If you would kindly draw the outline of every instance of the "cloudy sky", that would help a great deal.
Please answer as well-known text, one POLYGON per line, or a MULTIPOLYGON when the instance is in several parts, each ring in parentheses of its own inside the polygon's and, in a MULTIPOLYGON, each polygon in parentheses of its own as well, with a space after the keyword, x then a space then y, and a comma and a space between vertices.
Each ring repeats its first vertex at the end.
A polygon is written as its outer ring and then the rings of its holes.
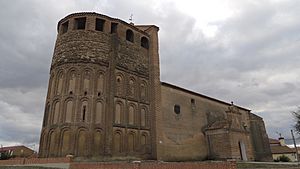
POLYGON ((269 136, 278 137, 277 132, 290 139, 290 130, 294 122, 291 112, 299 107, 300 95, 300 1, 290 0, 200 0, 196 1, 188 0, 125 0, 50 0, 46 1, 34 0, 22 0, 16 1, 0 0, 1 11, 0 35, 0 143, 4 146, 22 144, 32 147, 38 145, 48 80, 50 63, 56 37, 56 25, 59 20, 68 14, 81 11, 93 11, 101 13, 127 21, 132 13, 134 24, 154 24, 160 27, 159 36, 160 40, 161 80, 228 102, 232 101, 236 104, 250 109, 255 113, 264 118, 269 136))

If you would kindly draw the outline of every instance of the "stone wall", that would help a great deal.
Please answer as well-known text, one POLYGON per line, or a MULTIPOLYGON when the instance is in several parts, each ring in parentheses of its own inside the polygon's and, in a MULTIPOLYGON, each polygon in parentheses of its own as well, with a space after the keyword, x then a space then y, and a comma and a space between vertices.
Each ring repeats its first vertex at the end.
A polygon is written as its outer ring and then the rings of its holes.
POLYGON ((162 115, 163 119, 162 128, 163 136, 158 144, 162 144, 162 159, 170 161, 193 160, 216 159, 236 159, 241 160, 241 156, 239 148, 239 141, 244 143, 248 160, 253 160, 253 149, 249 131, 250 129, 249 110, 218 100, 184 89, 178 87, 167 83, 162 83, 161 87, 162 95, 162 115), (179 112, 175 111, 179 108, 179 112))
POLYGON ((72 162, 72 159, 70 158, 17 158, 19 159, 2 160, 0 160, 0 166, 5 165, 22 165, 39 164, 43 164, 60 163, 68 163, 72 162))
POLYGON ((169 163, 159 162, 152 162, 132 163, 114 163, 110 162, 112 163, 71 163, 70 168, 71 169, 82 169, 86 168, 93 169, 108 169, 106 168, 113 169, 194 169, 198 168, 205 169, 236 169, 236 163, 234 162, 180 162, 182 163, 176 162, 169 163))
POLYGON ((190 160, 201 160, 206 159, 207 155, 207 142, 203 132, 202 131, 207 124, 206 112, 202 110, 203 106, 201 106, 202 103, 199 98, 184 92, 163 85, 161 86, 162 100, 162 128, 163 136, 158 144, 161 144, 163 149, 163 160, 173 161, 190 160), (175 114, 174 110, 174 106, 176 105, 180 106, 180 112, 175 114), (190 99, 195 99, 195 105, 193 106, 190 99))
POLYGON ((270 161, 274 160, 272 158, 270 146, 268 136, 266 132, 266 131, 263 119, 260 117, 256 115, 251 113, 250 116, 251 137, 253 144, 255 156, 255 160, 258 161, 270 161))
POLYGON ((249 130, 265 132, 263 125, 258 129, 253 129, 255 124, 263 124, 258 120, 250 120, 250 110, 168 84, 160 82, 158 31, 158 27, 151 25, 137 25, 96 13, 84 12, 71 14, 60 20, 57 27, 58 33, 51 65, 48 90, 45 106, 43 125, 41 133, 39 156, 44 157, 64 157, 69 154, 79 157, 87 158, 94 157, 98 159, 116 157, 165 160, 170 161, 199 160, 209 159, 213 157, 241 159, 239 144, 246 146, 246 153, 251 161, 255 153, 259 160, 259 151, 254 152, 251 139, 264 139, 262 144, 255 142, 254 148, 258 149, 265 145, 265 135, 259 136, 249 130))
MULTIPOLYGON (((67 158, 46 158, 44 159, 33 159, 11 160, 6 160, 0 161, 0 168, 30 168, 30 166, 37 166, 37 165, 50 167, 54 163, 58 164, 58 163, 62 164, 70 164, 68 169, 108 169, 106 168, 113 169, 158 169, 156 168, 163 169, 193 169, 197 168, 206 169, 236 169, 236 162, 221 162, 219 161, 211 162, 164 162, 151 161, 121 162, 123 161, 115 162, 73 162, 67 158)), ((65 165, 59 165, 64 167, 65 165)))
POLYGON ((155 128, 154 117, 155 103, 150 103, 155 96, 154 81, 159 81, 159 76, 150 76, 150 72, 159 72, 159 65, 154 68, 150 66, 160 63, 152 63, 154 59, 158 60, 158 43, 157 34, 158 28, 150 25, 144 30, 139 29, 133 25, 120 20, 95 13, 75 13, 63 18, 58 24, 58 33, 52 60, 44 117, 43 126, 41 134, 39 156, 44 157, 63 157, 69 154, 81 157, 127 156, 145 158, 155 158, 155 128))

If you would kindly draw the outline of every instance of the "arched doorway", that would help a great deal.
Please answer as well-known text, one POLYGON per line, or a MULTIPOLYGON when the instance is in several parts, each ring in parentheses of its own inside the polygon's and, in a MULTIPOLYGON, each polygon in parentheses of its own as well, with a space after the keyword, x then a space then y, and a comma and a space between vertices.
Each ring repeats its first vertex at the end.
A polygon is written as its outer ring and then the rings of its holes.
POLYGON ((241 141, 239 141, 239 148, 240 152, 241 160, 246 161, 247 161, 247 157, 245 144, 241 141))

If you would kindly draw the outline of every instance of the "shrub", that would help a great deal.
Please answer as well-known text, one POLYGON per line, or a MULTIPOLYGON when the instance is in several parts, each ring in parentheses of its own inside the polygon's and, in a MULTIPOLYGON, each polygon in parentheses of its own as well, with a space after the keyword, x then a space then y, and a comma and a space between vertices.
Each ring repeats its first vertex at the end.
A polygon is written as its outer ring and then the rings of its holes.
POLYGON ((12 158, 11 154, 8 152, 3 152, 1 153, 0 154, 0 160, 6 160, 12 158))
MULTIPOLYGON (((290 158, 284 155, 279 156, 276 160, 277 162, 281 161, 282 162, 289 162, 292 160, 290 158)), ((275 160, 274 159, 274 161, 275 161, 275 160)))

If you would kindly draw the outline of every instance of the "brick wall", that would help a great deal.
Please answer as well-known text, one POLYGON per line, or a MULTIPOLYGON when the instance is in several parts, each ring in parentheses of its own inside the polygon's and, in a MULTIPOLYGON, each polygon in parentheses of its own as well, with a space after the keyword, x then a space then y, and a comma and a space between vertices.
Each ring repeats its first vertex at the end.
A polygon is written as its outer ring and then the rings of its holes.
POLYGON ((0 166, 3 165, 15 165, 24 164, 24 159, 13 159, 11 160, 0 160, 0 166))
POLYGON ((70 168, 71 169, 236 169, 236 163, 234 162, 173 162, 169 163, 159 162, 155 162, 135 163, 115 163, 111 162, 109 163, 71 163, 70 168))
POLYGON ((25 164, 38 164, 53 163, 68 163, 72 162, 72 159, 70 158, 32 158, 30 159, 25 159, 25 164))
MULTIPOLYGON (((128 155, 144 159, 154 159, 155 142, 153 141, 155 136, 154 123, 154 119, 149 117, 154 111, 152 110, 154 99, 150 101, 149 95, 154 93, 153 84, 149 81, 155 77, 150 76, 149 67, 154 64, 148 60, 155 56, 158 63, 158 49, 157 30, 152 33, 150 29, 145 32, 140 30, 135 26, 113 18, 92 12, 71 14, 58 22, 58 33, 51 65, 48 91, 43 125, 40 144, 39 157, 64 157, 70 153, 78 157, 95 157, 104 155, 116 157, 128 155), (103 31, 99 31, 95 29, 96 18, 105 21, 103 31), (86 21, 84 29, 78 30, 76 21, 79 17, 86 21), (141 45, 141 39, 146 38, 149 43, 149 49, 141 45), (127 31, 134 32, 133 41, 126 39, 127 31), (113 33, 111 32, 112 24, 118 24, 118 29, 113 33), (139 114, 143 109, 145 112, 145 117, 139 114), (141 119, 145 119, 146 123, 142 125, 141 119), (117 106, 121 107, 117 113, 117 106), (67 22, 67 31, 64 29, 67 22)), ((155 82, 159 85, 159 71, 155 82)), ((157 64, 154 70, 159 69, 159 65, 157 64)))
POLYGON ((29 159, 20 159, 4 160, 0 160, 0 166, 7 165, 15 165, 38 164, 61 163, 70 163, 70 169, 197 169, 236 169, 236 162, 233 161, 229 162, 215 162, 217 161, 211 162, 159 162, 155 161, 149 162, 134 163, 124 162, 74 162, 69 158, 33 158, 29 159))
POLYGON ((72 160, 69 158, 32 158, 26 159, 28 158, 21 159, 22 158, 18 159, 4 160, 0 160, 0 166, 3 165, 17 165, 34 164, 38 164, 55 163, 70 163, 72 160))

